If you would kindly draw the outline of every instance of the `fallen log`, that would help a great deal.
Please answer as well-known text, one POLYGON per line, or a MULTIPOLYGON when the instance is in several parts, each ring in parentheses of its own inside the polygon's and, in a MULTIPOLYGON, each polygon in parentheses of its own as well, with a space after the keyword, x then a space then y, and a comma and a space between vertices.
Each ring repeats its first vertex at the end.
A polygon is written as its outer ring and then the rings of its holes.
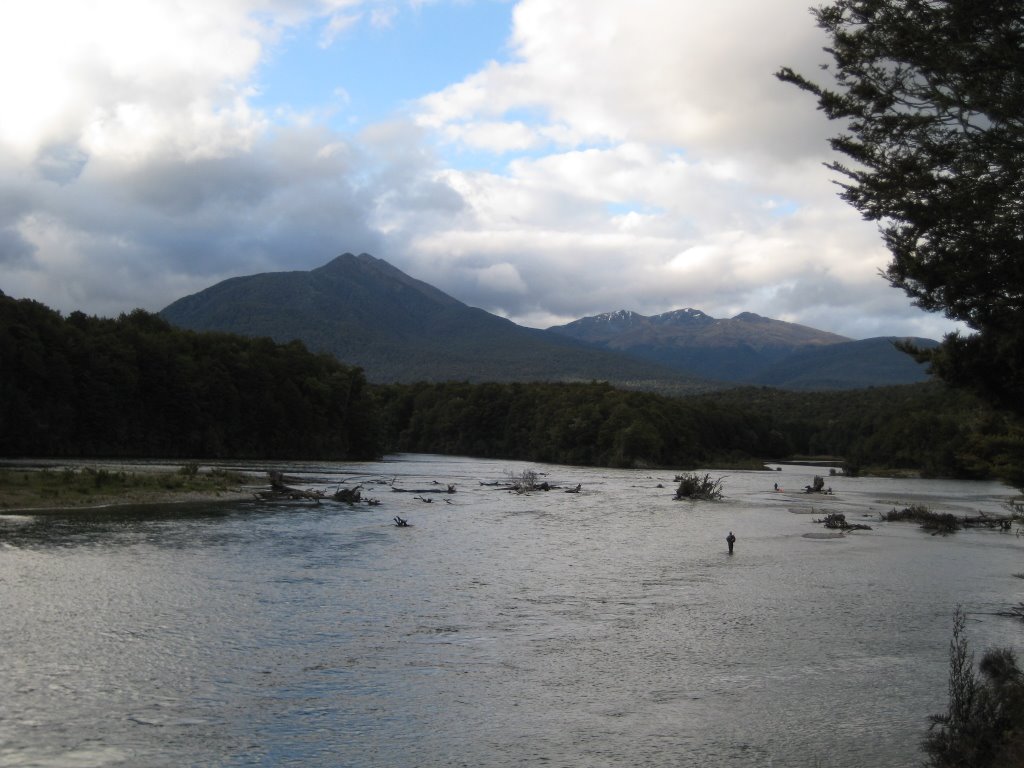
POLYGON ((308 500, 317 503, 325 497, 325 492, 317 490, 304 490, 292 488, 277 489, 273 489, 266 491, 261 491, 254 493, 255 497, 261 500, 274 501, 291 500, 289 501, 308 500))
POLYGON ((452 494, 456 493, 455 484, 449 484, 446 489, 433 488, 429 489, 405 489, 392 486, 391 490, 394 492, 405 493, 428 494, 452 494))

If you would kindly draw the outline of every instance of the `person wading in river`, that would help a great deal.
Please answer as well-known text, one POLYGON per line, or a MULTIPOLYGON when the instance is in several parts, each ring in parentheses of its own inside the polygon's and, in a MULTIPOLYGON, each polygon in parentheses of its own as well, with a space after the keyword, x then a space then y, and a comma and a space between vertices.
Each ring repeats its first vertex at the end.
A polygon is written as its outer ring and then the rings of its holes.
POLYGON ((726 538, 729 554, 733 554, 734 545, 736 538, 731 530, 726 538))

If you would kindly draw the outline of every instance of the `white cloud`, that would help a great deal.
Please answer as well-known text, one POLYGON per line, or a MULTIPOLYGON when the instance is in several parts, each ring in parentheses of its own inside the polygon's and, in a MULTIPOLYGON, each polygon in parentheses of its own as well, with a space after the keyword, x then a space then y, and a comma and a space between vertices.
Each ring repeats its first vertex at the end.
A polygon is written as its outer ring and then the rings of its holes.
POLYGON ((209 148, 208 128, 220 137, 226 129, 236 135, 247 135, 253 115, 241 102, 247 78, 259 61, 262 43, 268 32, 253 24, 239 2, 218 3, 214 11, 202 0, 183 0, 179 3, 98 0, 86 3, 14 3, 4 8, 0 36, 0 96, 5 106, 5 118, 0 124, 0 143, 26 157, 53 143, 82 143, 89 154, 132 154, 158 147, 164 152, 168 141, 189 153, 195 144, 201 152, 209 148), (192 126, 183 137, 179 132, 183 126, 192 126))
POLYGON ((536 129, 521 121, 510 121, 508 122, 478 122, 467 125, 455 124, 445 126, 443 132, 446 138, 450 141, 464 145, 472 150, 481 150, 501 154, 515 150, 521 151, 530 149, 540 144, 543 140, 536 129))
POLYGON ((814 113, 805 96, 776 81, 772 73, 783 64, 810 67, 820 58, 821 40, 803 4, 725 0, 714 4, 674 0, 649 0, 636 7, 613 0, 556 3, 549 0, 524 0, 517 5, 512 45, 516 59, 506 64, 494 63, 464 81, 423 99, 422 122, 435 126, 493 117, 518 108, 543 110, 549 123, 571 127, 586 141, 639 141, 751 153, 801 152, 806 138, 822 139, 825 129, 807 116, 814 113), (805 119, 793 120, 792 111, 799 110, 805 119))
POLYGON ((517 269, 513 264, 505 262, 490 265, 476 271, 476 277, 478 282, 482 287, 500 292, 524 293, 529 289, 521 278, 517 269))
POLYGON ((371 25, 380 29, 384 29, 392 27, 398 14, 398 9, 393 6, 387 6, 382 8, 377 8, 371 11, 370 17, 371 25))
POLYGON ((346 32, 356 25, 362 19, 362 14, 339 12, 331 15, 320 36, 319 45, 323 48, 329 48, 334 44, 338 36, 346 32))
POLYGON ((874 228, 838 199, 826 169, 828 126, 806 95, 772 77, 782 64, 813 73, 824 41, 803 4, 726 0, 713 4, 674 0, 648 0, 640 7, 610 0, 583 3, 522 0, 516 7, 511 60, 491 63, 467 78, 420 100, 417 121, 457 147, 512 154, 501 172, 448 172, 446 178, 466 202, 465 216, 408 234, 408 265, 432 270, 443 262, 450 290, 468 290, 458 270, 483 258, 516 265, 531 291, 478 294, 514 319, 572 317, 623 308, 652 313, 690 305, 720 316, 746 310, 792 319, 811 318, 838 332, 860 329, 930 327, 935 336, 951 324, 935 315, 922 324, 919 311, 877 276, 888 258, 874 228), (867 305, 879 320, 864 323, 867 305))

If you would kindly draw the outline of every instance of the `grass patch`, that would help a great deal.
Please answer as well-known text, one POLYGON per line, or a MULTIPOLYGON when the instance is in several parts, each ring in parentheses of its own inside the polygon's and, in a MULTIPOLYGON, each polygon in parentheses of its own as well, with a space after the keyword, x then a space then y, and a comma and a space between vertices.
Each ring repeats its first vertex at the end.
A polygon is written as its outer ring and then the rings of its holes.
POLYGON ((44 469, 0 469, 0 509, 32 509, 87 506, 117 503, 139 503, 173 501, 188 495, 213 496, 235 491, 248 481, 244 473, 219 470, 200 472, 198 466, 188 465, 186 471, 169 469, 133 472, 99 467, 44 469))

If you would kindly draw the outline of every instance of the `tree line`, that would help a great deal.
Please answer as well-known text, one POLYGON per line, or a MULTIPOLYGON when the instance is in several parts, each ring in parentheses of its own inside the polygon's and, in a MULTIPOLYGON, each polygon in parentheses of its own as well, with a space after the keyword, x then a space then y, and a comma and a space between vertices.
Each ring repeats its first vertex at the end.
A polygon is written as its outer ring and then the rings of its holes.
POLYGON ((385 385, 376 387, 389 451, 427 452, 584 465, 623 467, 742 465, 801 457, 833 457, 844 461, 849 472, 872 468, 912 470, 935 477, 979 478, 1002 477, 1022 484, 1017 474, 1022 440, 1012 421, 971 395, 936 383, 836 392, 790 392, 766 388, 737 388, 699 396, 675 397, 617 389, 605 383, 554 384, 550 383, 471 384, 453 382, 385 385))
POLYGON ((617 388, 605 383, 431 383, 368 385, 361 371, 326 355, 312 354, 299 342, 282 344, 228 334, 184 331, 141 309, 110 320, 73 312, 67 318, 37 302, 0 296, 0 456, 288 459, 372 459, 389 452, 418 452, 594 466, 643 467, 758 466, 761 461, 816 456, 842 457, 850 471, 871 467, 906 469, 941 477, 1002 477, 1024 486, 1019 475, 1024 441, 1012 422, 973 396, 937 383, 839 392, 798 393, 764 388, 740 388, 686 398, 617 388))
POLYGON ((328 355, 313 355, 299 343, 283 344, 219 333, 197 333, 175 329, 157 316, 139 309, 111 320, 72 312, 67 318, 37 302, 0 296, 0 456, 91 457, 373 458, 383 451, 372 398, 360 369, 347 367, 328 355))

